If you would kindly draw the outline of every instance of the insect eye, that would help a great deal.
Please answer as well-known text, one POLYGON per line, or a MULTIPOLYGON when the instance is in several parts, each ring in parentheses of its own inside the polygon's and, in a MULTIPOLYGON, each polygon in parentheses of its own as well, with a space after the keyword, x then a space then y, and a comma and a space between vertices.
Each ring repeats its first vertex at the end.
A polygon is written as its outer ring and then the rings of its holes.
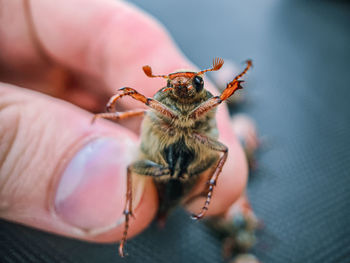
POLYGON ((195 76, 193 80, 193 85, 198 93, 199 92, 203 89, 204 83, 204 82, 202 78, 203 77, 195 76))

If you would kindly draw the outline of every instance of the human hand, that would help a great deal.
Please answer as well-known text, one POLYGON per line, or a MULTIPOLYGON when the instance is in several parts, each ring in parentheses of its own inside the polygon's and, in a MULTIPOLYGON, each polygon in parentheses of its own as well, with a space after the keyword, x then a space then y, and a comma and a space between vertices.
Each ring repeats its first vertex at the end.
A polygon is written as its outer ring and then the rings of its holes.
MULTIPOLYGON (((99 119, 94 125, 90 124, 93 115, 88 111, 101 111, 101 107, 118 88, 127 85, 150 97, 165 84, 161 79, 148 79, 142 71, 142 66, 147 64, 162 75, 180 68, 196 69, 179 51, 164 29, 154 19, 126 2, 87 0, 55 1, 39 0, 29 2, 33 24, 32 30, 22 1, 1 1, 2 10, 0 17, 0 81, 0 143, 0 217, 9 220, 63 235, 93 241, 116 241, 121 239, 124 225, 122 225, 126 186, 126 166, 133 160, 138 143, 134 125, 128 123, 127 127, 99 119)), ((243 152, 231 129, 227 109, 222 105, 216 114, 221 141, 229 147, 229 156, 219 180, 207 215, 222 213, 239 197, 246 183, 247 165, 243 152)), ((135 193, 134 208, 135 219, 131 219, 129 237, 139 233, 151 222, 157 210, 157 194, 151 179, 138 176, 134 182, 135 193)), ((204 200, 196 200, 187 208, 192 212, 199 212, 204 200)), ((134 103, 126 99, 119 104, 122 110, 133 108, 134 103)), ((216 93, 210 82, 206 80, 206 87, 216 93)), ((195 191, 200 190, 206 181, 202 181, 195 191)))

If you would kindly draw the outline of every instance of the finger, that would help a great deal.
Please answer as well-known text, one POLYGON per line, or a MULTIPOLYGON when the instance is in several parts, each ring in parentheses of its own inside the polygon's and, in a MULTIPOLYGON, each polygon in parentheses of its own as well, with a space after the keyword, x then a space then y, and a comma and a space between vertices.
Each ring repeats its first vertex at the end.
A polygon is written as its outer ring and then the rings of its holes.
MULTIPOLYGON (((130 4, 123 1, 77 0, 53 2, 42 0, 37 1, 30 1, 30 11, 34 29, 28 30, 28 19, 26 19, 24 7, 21 1, 17 1, 6 6, 8 13, 18 14, 18 22, 10 29, 5 26, 0 28, 4 33, 0 55, 4 62, 10 61, 13 67, 19 67, 28 64, 32 65, 43 59, 39 54, 44 54, 53 62, 80 73, 98 78, 108 85, 94 88, 99 89, 107 89, 112 92, 125 85, 136 87, 145 91, 147 95, 151 95, 164 83, 158 79, 149 80, 143 73, 142 66, 146 64, 154 65, 154 69, 167 73, 184 66, 186 61, 162 26, 147 14, 130 4), (17 31, 20 41, 13 36, 12 31, 17 31), (37 39, 38 44, 33 43, 33 38, 37 39), (11 52, 17 49, 21 52, 11 52)), ((4 25, 11 21, 11 17, 3 16, 4 25)))
MULTIPOLYGON (((21 223, 59 234, 87 240, 102 241, 120 240, 124 229, 123 218, 126 189, 126 168, 135 155, 134 149, 136 144, 135 135, 121 127, 100 119, 91 126, 92 115, 69 104, 53 98, 5 84, 0 84, 0 218, 21 223)), ((131 219, 129 237, 144 229, 153 218, 157 208, 156 190, 151 182, 143 177, 135 177, 133 181, 134 189, 133 199, 135 219, 131 219)))
POLYGON ((33 2, 32 9, 34 22, 39 38, 50 55, 70 67, 101 78, 108 84, 107 88, 113 91, 120 87, 127 85, 141 89, 149 96, 164 83, 159 80, 151 80, 146 78, 142 70, 142 66, 148 64, 153 65, 164 71, 172 70, 183 65, 184 59, 167 33, 160 24, 144 12, 132 5, 123 1, 76 0, 67 2, 55 3, 42 0, 33 2), (65 38, 57 37, 59 35, 65 35, 65 38), (46 19, 54 16, 57 19, 46 19), (66 41, 72 38, 76 41, 66 41), (81 6, 85 7, 82 11, 81 6))

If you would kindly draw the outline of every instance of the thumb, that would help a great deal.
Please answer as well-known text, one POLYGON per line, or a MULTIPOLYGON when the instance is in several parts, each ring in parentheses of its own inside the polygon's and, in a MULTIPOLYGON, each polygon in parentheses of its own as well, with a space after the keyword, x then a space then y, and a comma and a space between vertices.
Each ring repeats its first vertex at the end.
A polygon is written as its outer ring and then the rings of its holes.
MULTIPOLYGON (((103 120, 91 125, 92 115, 68 103, 31 91, 0 83, 0 218, 21 223, 63 235, 94 241, 109 241, 120 240, 123 232, 123 213, 126 189, 126 168, 134 155, 133 149, 136 144, 136 136, 122 127, 103 120)), ((155 214, 157 206, 156 192, 151 182, 147 179, 135 177, 133 181, 133 199, 135 219, 131 221, 129 234, 133 235, 139 232, 149 224, 155 214)))

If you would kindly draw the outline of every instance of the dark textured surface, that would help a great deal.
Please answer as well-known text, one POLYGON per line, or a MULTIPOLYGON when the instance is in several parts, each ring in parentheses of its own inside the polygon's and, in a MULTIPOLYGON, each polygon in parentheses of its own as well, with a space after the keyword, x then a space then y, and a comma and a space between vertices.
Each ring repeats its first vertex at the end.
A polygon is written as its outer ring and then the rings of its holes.
MULTIPOLYGON (((263 220, 266 227, 255 250, 258 257, 265 263, 298 262, 323 262, 350 263, 350 104, 350 5, 345 2, 333 1, 259 1, 208 1, 199 5, 197 1, 150 1, 134 1, 155 16, 166 26, 186 55, 201 67, 207 67, 213 57, 218 56, 240 62, 252 57, 255 66, 248 76, 245 90, 249 95, 251 103, 243 109, 256 118, 261 134, 268 135, 270 146, 261 156, 258 170, 249 186, 249 195, 256 213, 263 220)), ((220 262, 220 245, 202 223, 193 223, 183 211, 179 210, 169 219, 166 229, 160 230, 154 225, 128 243, 129 258, 120 259, 117 254, 117 245, 91 244, 59 237, 0 221, 0 259, 4 262, 220 262)))
POLYGON ((181 210, 176 210, 169 219, 164 229, 160 229, 157 224, 153 224, 142 234, 127 242, 127 252, 129 255, 123 259, 118 256, 118 244, 105 245, 103 244, 94 244, 56 236, 18 225, 14 225, 0 220, 0 262, 100 262, 169 262, 173 263, 182 262, 221 262, 220 243, 202 223, 194 223, 186 213, 181 210))

